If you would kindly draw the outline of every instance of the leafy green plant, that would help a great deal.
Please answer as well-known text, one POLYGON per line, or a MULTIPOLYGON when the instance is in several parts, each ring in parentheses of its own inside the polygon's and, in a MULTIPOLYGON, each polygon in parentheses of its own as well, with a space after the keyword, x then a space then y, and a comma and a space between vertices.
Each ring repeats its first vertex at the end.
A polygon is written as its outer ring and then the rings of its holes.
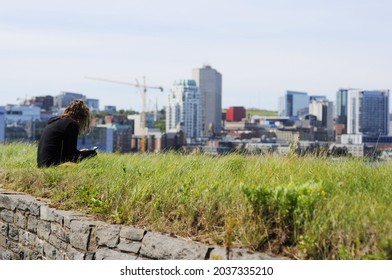
POLYGON ((297 240, 299 235, 303 233, 306 222, 312 219, 316 203, 323 199, 325 193, 320 183, 311 181, 301 184, 297 184, 291 181, 288 185, 272 187, 252 187, 240 186, 243 192, 252 206, 255 215, 259 215, 268 221, 272 228, 274 233, 278 233, 283 235, 281 242, 288 242, 293 245, 297 240))

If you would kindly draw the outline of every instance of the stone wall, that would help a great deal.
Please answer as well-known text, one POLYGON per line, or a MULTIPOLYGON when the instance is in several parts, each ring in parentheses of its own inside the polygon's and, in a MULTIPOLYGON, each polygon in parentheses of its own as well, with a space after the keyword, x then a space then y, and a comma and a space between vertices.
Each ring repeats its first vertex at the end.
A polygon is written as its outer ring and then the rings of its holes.
POLYGON ((0 189, 0 259, 23 259, 34 260, 39 259, 62 260, 125 260, 148 259, 186 259, 190 260, 219 259, 274 259, 274 257, 266 254, 250 252, 240 249, 226 250, 225 248, 209 246, 199 243, 123 225, 114 225, 95 220, 91 217, 78 212, 58 210, 50 207, 44 202, 23 193, 0 189))

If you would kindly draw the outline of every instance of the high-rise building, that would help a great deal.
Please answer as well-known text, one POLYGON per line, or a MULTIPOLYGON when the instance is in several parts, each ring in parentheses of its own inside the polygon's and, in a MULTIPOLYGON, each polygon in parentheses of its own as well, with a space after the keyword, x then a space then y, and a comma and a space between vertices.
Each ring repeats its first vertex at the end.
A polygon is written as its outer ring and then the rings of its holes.
POLYGON ((201 135, 201 117, 200 94, 199 90, 194 80, 176 80, 174 83, 168 96, 168 105, 166 111, 166 132, 177 132, 182 131, 185 135, 186 138, 199 138, 201 135))
POLYGON ((347 132, 347 103, 348 93, 349 89, 339 89, 336 94, 336 107, 335 111, 336 117, 336 125, 340 128, 341 132, 337 134, 346 134, 347 132))
POLYGON ((201 104, 202 124, 202 136, 208 135, 208 134, 212 127, 215 133, 221 133, 222 107, 222 75, 210 66, 205 64, 202 68, 197 68, 193 69, 193 78, 196 82, 197 86, 199 87, 201 104))
POLYGON ((288 91, 287 91, 285 95, 280 97, 279 102, 279 116, 284 117, 298 117, 298 118, 308 114, 309 110, 309 97, 307 93, 306 92, 288 91))
POLYGON ((318 121, 320 121, 322 127, 326 128, 326 129, 330 138, 333 136, 333 116, 334 110, 333 102, 329 101, 326 99, 313 99, 310 104, 309 107, 309 114, 316 116, 318 121))
POLYGON ((61 94, 54 97, 54 106, 59 109, 64 108, 66 108, 73 100, 77 99, 86 100, 86 96, 78 93, 65 92, 61 92, 61 94))
POLYGON ((376 135, 388 135, 389 129, 389 90, 375 90, 371 91, 363 90, 348 90, 347 97, 347 134, 376 135))

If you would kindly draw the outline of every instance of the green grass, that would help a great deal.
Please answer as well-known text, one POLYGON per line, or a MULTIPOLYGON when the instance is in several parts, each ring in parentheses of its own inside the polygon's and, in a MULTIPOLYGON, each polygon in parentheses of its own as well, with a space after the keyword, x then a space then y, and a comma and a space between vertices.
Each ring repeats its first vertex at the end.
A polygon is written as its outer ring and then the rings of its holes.
POLYGON ((353 158, 336 161, 315 157, 279 156, 275 155, 259 156, 231 155, 216 157, 200 154, 185 155, 172 153, 136 155, 103 154, 75 165, 41 169, 36 168, 36 146, 24 144, 0 145, 0 187, 22 191, 41 197, 50 198, 53 206, 64 209, 73 209, 96 215, 107 222, 131 224, 137 227, 173 234, 211 244, 271 252, 299 259, 392 259, 392 162, 373 164, 353 158))
POLYGON ((255 115, 268 116, 278 116, 278 112, 276 111, 267 110, 263 109, 251 108, 247 108, 246 110, 246 114, 251 116, 255 115))

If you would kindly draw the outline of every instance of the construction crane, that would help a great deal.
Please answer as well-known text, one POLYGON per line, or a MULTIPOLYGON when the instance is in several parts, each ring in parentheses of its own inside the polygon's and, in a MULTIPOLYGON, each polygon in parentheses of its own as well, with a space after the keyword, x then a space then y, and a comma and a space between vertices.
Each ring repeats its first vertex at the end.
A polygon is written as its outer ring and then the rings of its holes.
POLYGON ((126 85, 135 87, 139 88, 142 98, 142 102, 141 123, 141 151, 143 154, 146 150, 146 101, 147 89, 159 89, 162 93, 163 91, 163 87, 159 86, 154 86, 146 85, 145 77, 143 77, 143 84, 141 85, 137 79, 135 83, 114 80, 102 78, 92 77, 86 77, 84 78, 98 81, 107 82, 126 85))

